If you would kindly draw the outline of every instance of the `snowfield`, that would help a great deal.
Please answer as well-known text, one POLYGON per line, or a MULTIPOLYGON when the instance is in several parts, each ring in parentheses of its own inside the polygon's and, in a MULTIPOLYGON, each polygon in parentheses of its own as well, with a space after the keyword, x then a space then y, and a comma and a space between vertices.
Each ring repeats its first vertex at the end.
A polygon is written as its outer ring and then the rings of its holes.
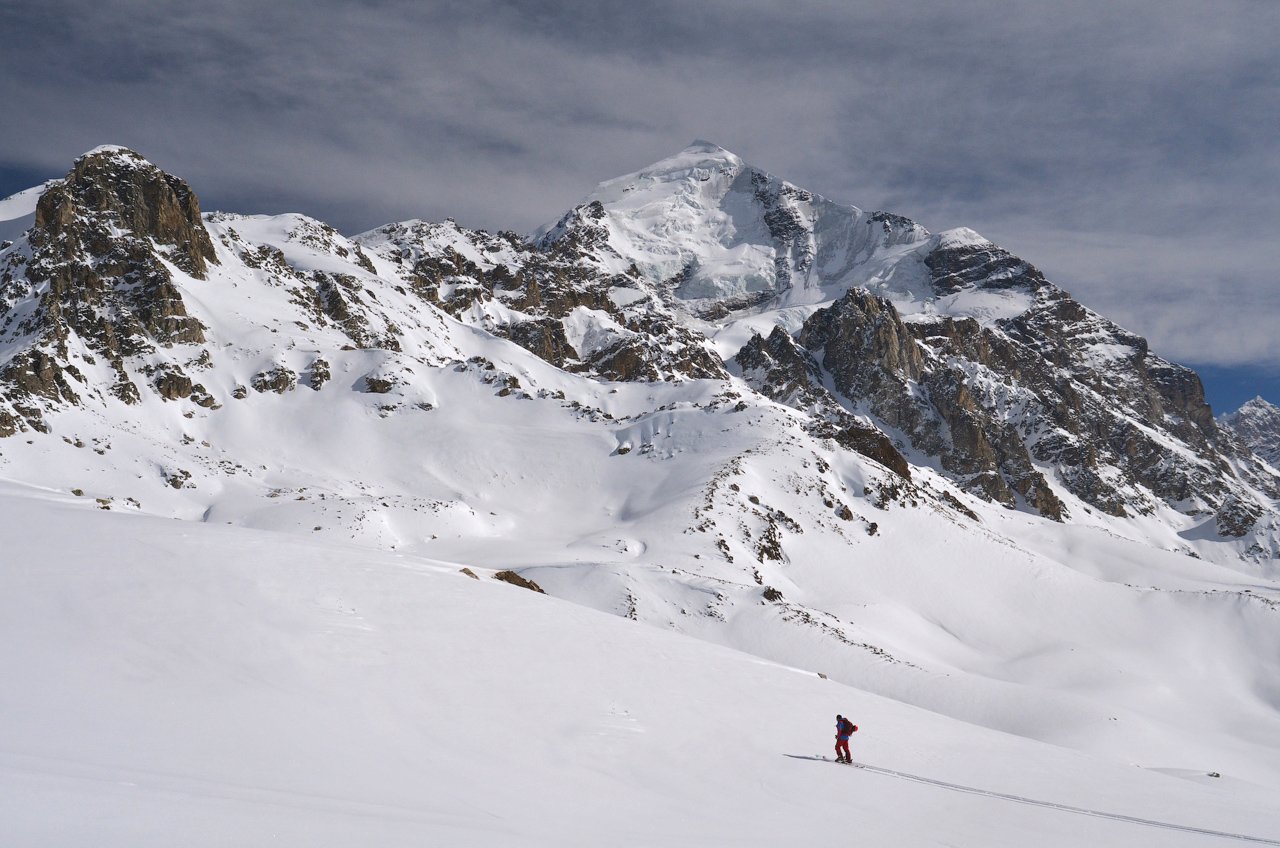
POLYGON ((1026 846, 1212 845, 1224 838, 1156 823, 1277 840, 1280 835, 1276 788, 1190 768, 1150 769, 998 733, 818 677, 813 670, 780 665, 490 580, 471 580, 453 564, 272 533, 102 511, 72 496, 6 483, 0 498, 7 562, 0 577, 0 814, 8 846, 350 846, 767 845, 838 841, 842 844, 1026 846), (854 759, 887 770, 955 785, 951 787, 796 757, 828 755, 835 712, 855 718, 854 759), (1122 821, 1025 802, 1035 801, 1148 820, 1122 821))

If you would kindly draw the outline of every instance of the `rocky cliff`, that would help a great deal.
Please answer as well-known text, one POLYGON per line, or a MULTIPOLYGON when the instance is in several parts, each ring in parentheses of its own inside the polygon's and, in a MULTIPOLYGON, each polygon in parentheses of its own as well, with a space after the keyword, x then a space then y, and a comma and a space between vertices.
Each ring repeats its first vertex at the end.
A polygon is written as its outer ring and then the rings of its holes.
POLYGON ((205 279, 208 265, 218 261, 201 217, 198 199, 185 182, 165 173, 136 154, 123 148, 103 147, 81 156, 65 179, 50 186, 39 198, 34 223, 23 244, 6 250, 0 268, 0 342, 22 341, 16 350, 11 346, 0 373, 8 409, 0 409, 0 433, 14 433, 20 419, 35 429, 46 429, 41 410, 50 403, 78 401, 78 392, 99 390, 85 376, 85 367, 101 359, 114 373, 109 391, 123 403, 136 403, 140 392, 123 365, 125 358, 181 343, 204 342, 204 326, 190 315, 172 277, 176 269, 195 279, 205 279))
POLYGON ((907 218, 841 206, 752 167, 716 146, 699 141, 675 157, 602 185, 586 202, 539 234, 538 245, 578 244, 584 262, 637 269, 668 306, 714 338, 732 339, 735 327, 761 328, 761 315, 776 315, 776 326, 731 355, 750 384, 768 396, 831 422, 858 418, 885 438, 860 441, 875 458, 890 459, 884 444, 938 466, 961 487, 983 498, 1063 521, 1075 506, 1122 518, 1172 510, 1194 518, 1212 516, 1216 533, 1238 539, 1258 526, 1265 541, 1250 549, 1254 556, 1273 556, 1276 525, 1268 500, 1277 478, 1217 429, 1196 373, 1155 356, 1144 340, 1089 310, 1044 278, 1034 266, 965 228, 932 235, 907 218), (776 327, 784 327, 797 348, 791 351, 776 327))

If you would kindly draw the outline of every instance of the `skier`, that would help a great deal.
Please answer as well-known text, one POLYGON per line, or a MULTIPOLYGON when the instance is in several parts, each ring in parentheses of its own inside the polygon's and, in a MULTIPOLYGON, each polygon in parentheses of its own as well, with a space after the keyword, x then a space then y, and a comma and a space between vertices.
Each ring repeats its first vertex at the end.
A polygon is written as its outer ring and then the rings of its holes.
POLYGON ((837 756, 837 762, 852 764, 851 756, 848 745, 849 736, 859 728, 843 715, 836 714, 836 743, 835 748, 837 756))

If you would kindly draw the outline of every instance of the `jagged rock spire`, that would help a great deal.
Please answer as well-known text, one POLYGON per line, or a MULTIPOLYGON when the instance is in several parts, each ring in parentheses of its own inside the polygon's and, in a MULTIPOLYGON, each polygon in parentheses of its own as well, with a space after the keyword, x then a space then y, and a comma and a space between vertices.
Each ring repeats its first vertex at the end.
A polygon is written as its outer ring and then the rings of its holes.
MULTIPOLYGON (((53 242, 64 236, 69 237, 68 248, 75 249, 75 239, 89 235, 76 225, 88 218, 107 219, 140 237, 148 237, 160 245, 171 247, 166 257, 195 278, 205 278, 207 270, 206 262, 217 263, 216 254, 202 221, 198 198, 186 182, 163 171, 132 150, 116 146, 104 146, 82 155, 62 183, 54 185, 41 196, 36 209, 35 227, 53 242)), ((91 249, 103 245, 88 244, 91 249)))

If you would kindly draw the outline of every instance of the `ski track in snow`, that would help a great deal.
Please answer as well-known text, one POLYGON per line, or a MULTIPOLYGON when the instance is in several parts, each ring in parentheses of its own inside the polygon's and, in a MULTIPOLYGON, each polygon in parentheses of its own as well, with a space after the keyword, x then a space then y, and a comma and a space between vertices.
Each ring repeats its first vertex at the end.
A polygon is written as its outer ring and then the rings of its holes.
MULTIPOLYGON (((1018 803, 1082 815, 1160 828, 1268 845, 1280 845, 1280 840, 1202 828, 1102 811, 1040 800, 963 785, 853 761, 853 765, 863 770, 901 779, 930 785, 962 793, 985 796, 1018 803)), ((825 762, 835 764, 835 760, 827 757, 785 754, 788 758, 825 762)))

